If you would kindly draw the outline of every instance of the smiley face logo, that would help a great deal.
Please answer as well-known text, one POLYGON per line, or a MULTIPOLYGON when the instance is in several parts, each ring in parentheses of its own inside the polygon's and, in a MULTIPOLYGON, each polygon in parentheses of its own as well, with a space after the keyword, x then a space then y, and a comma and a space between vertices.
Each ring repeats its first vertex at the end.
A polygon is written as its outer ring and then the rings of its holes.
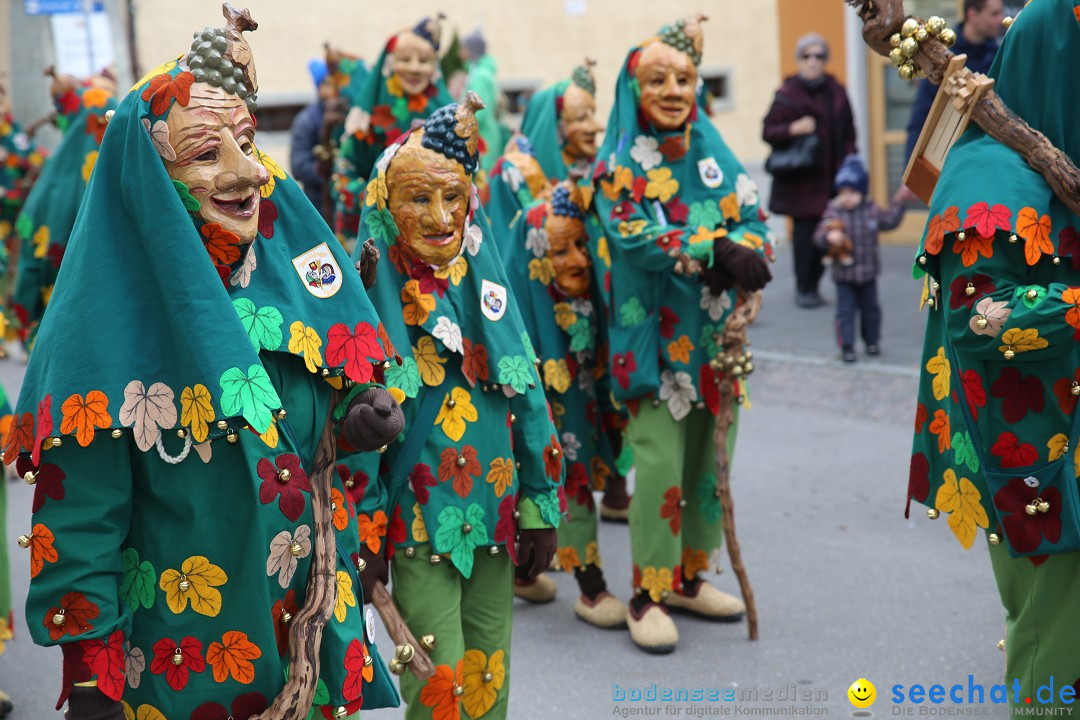
POLYGON ((864 709, 870 707, 876 698, 876 689, 874 685, 864 678, 860 678, 849 687, 847 695, 850 702, 855 708, 864 709))

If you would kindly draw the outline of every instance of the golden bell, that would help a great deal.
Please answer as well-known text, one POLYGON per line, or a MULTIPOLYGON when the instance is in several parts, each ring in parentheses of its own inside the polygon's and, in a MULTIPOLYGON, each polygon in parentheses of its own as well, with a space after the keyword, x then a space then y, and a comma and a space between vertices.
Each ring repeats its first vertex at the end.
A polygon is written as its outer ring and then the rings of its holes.
POLYGON ((26 534, 18 536, 17 542, 20 547, 25 549, 30 547, 32 540, 32 535, 24 535, 26 534))
POLYGON ((362 557, 358 557, 356 561, 357 572, 363 572, 367 567, 367 562, 362 557))
POLYGON ((485 671, 482 675, 482 680, 485 684, 493 681, 493 674, 489 671, 485 671))
POLYGON ((964 292, 966 296, 972 296, 975 294, 976 290, 972 282, 968 282, 964 292))
POLYGON ((904 64, 905 58, 899 47, 894 47, 890 52, 889 59, 893 66, 898 68, 904 64))
POLYGON ((1003 354, 1004 358, 1007 360, 1012 360, 1015 356, 1015 351, 1011 349, 1006 349, 1003 354))
POLYGON ((348 712, 347 708, 343 706, 339 706, 333 711, 332 715, 335 720, 341 720, 347 716, 348 712))
POLYGON ((406 548, 404 552, 406 558, 414 558, 416 553, 415 547, 409 547, 406 548))
POLYGON ((512 425, 513 424, 516 423, 517 419, 515 414, 511 413, 510 417, 510 421, 512 425))
POLYGON ((901 66, 898 70, 899 77, 903 80, 908 81, 913 79, 916 74, 915 66, 909 62, 901 66))
POLYGON ((1033 288, 1026 291, 1026 298, 1029 300, 1035 300, 1038 296, 1038 291, 1033 288))
POLYGON ((740 365, 734 365, 731 369, 731 374, 737 377, 742 375, 745 369, 740 365))
POLYGON ((276 415, 279 420, 283 420, 286 418, 287 414, 286 410, 283 408, 278 410, 276 415))
POLYGON ((415 656, 415 649, 409 644, 403 644, 395 646, 395 659, 402 663, 406 664, 412 661, 415 656))
POLYGON ((235 432, 229 431, 226 437, 227 440, 230 444, 234 444, 238 442, 238 437, 235 432))
POLYGON ((960 231, 959 231, 957 235, 957 239, 962 241, 966 239, 966 232, 962 230, 960 231))
POLYGON ((398 676, 403 675, 406 669, 404 665, 399 662, 395 659, 391 659, 387 664, 388 670, 393 674, 398 676))
POLYGON ((996 647, 1001 651, 1005 651, 1006 647, 1006 643, 1005 639, 1001 639, 996 643, 996 647))
POLYGON ((344 484, 347 489, 353 489, 355 486, 355 481, 351 478, 347 480, 346 480, 344 484))
POLYGON ((226 420, 219 420, 216 425, 219 430, 225 430, 228 428, 228 424, 226 420))
POLYGON ((926 22, 926 29, 933 35, 939 35, 943 30, 947 28, 947 23, 945 19, 939 16, 931 16, 926 22))
POLYGON ((371 655, 365 655, 364 660, 364 667, 371 667, 373 664, 373 659, 371 655))
POLYGON ((378 448, 377 452, 381 454, 385 453, 387 451, 388 447, 387 445, 384 445, 379 448, 378 448))
POLYGON ((178 584, 178 589, 182 592, 188 592, 191 588, 191 583, 186 577, 182 576, 182 578, 178 584))
POLYGON ((472 531, 472 527, 470 523, 466 522, 462 524, 462 530, 463 534, 468 534, 472 531))
POLYGON ((1032 516, 1036 515, 1038 511, 1038 504, 1034 501, 1025 505, 1025 511, 1027 515, 1032 516))
POLYGON ((436 554, 430 555, 429 561, 431 565, 439 565, 442 561, 441 555, 436 554))
POLYGON ((898 48, 903 38, 899 33, 894 33, 889 39, 891 47, 898 48))
POLYGON ((921 265, 926 265, 927 262, 927 258, 925 254, 918 256, 918 263, 921 265))
POLYGON ((1037 510, 1041 513, 1045 513, 1049 512, 1050 508, 1050 503, 1045 500, 1040 500, 1037 504, 1037 510))
POLYGON ((456 697, 460 697, 464 695, 465 690, 463 686, 455 683, 453 687, 453 693, 456 697))
POLYGON ((436 637, 432 634, 426 634, 421 637, 420 642, 420 646, 427 651, 430 652, 434 650, 436 646, 436 637))
POLYGON ((900 33, 903 38, 909 38, 913 36, 920 26, 918 20, 912 17, 908 17, 902 25, 900 33))
POLYGON ((1008 30, 1014 22, 1015 18, 1010 16, 1005 16, 1002 21, 1002 24, 1005 29, 1008 30))
POLYGON ((329 369, 327 368, 322 368, 319 374, 323 377, 328 377, 330 373, 329 369))
POLYGON ((1015 233, 1011 233, 1008 239, 1010 243, 1014 244, 1018 242, 1018 237, 1015 233))
POLYGON ((119 429, 115 429, 110 432, 112 439, 118 439, 122 436, 123 432, 119 429))
POLYGON ((184 428, 181 428, 177 430, 177 437, 181 439, 182 439, 186 438, 187 432, 184 428))
POLYGON ((53 448, 57 448, 62 446, 62 438, 58 437, 51 438, 50 446, 53 448))
POLYGON ((36 482, 38 473, 33 471, 27 471, 23 477, 24 481, 29 485, 34 485, 36 482))
POLYGON ((559 457, 561 453, 560 448, 556 447, 552 449, 551 453, 553 457, 559 457))
POLYGON ((929 286, 931 294, 936 294, 940 289, 941 285, 935 280, 930 280, 929 286))
POLYGON ((61 611, 53 615, 52 621, 54 625, 59 626, 64 625, 66 621, 66 617, 63 611, 61 611))
POLYGON ((277 476, 278 480, 283 483, 288 483, 291 478, 291 472, 288 468, 283 468, 278 471, 277 476))
POLYGON ((494 557, 498 555, 500 551, 498 545, 491 545, 488 550, 489 555, 494 557))
POLYGON ((293 618, 293 617, 288 611, 283 609, 282 611, 281 618, 283 624, 289 624, 293 618))
POLYGON ((935 508, 931 508, 927 510, 927 518, 931 520, 936 520, 940 516, 940 512, 935 508))
POLYGON ((1000 544, 1000 537, 995 533, 991 533, 988 537, 988 542, 992 545, 996 545, 1000 544))
POLYGON ((930 34, 925 26, 921 26, 915 33, 913 37, 919 44, 927 40, 930 34))
POLYGON ((1070 391, 1072 395, 1076 396, 1080 396, 1080 383, 1073 381, 1070 391))
POLYGON ((913 37, 907 37, 902 42, 899 48, 901 55, 906 59, 911 58, 918 49, 919 45, 917 40, 913 37))
POLYGON ((110 109, 104 113, 104 119, 107 124, 110 122, 115 114, 115 110, 110 109))
POLYGON ((456 401, 451 398, 446 402, 446 406, 451 409, 453 409, 456 405, 456 401))
POLYGON ((465 457, 460 455, 459 455, 456 461, 457 466, 459 467, 463 467, 466 465, 467 461, 465 457))
POLYGON ((935 297, 932 296, 927 298, 927 305, 931 308, 937 307, 936 306, 936 301, 935 297))
POLYGON ((942 43, 947 47, 951 47, 956 43, 957 37, 956 32, 949 28, 945 28, 938 36, 942 43))
POLYGON ((1052 264, 1056 266, 1060 265, 1061 261, 1060 257, 1055 255, 1052 260, 1052 264))
POLYGON ((183 664, 183 660, 182 651, 178 648, 174 654, 172 658, 172 662, 175 666, 179 666, 183 664))
POLYGON ((981 330, 987 329, 989 322, 985 317, 978 316, 975 322, 976 326, 981 330))
POLYGON ((295 557, 300 557, 303 552, 303 548, 301 544, 294 541, 290 546, 289 550, 291 555, 295 557))

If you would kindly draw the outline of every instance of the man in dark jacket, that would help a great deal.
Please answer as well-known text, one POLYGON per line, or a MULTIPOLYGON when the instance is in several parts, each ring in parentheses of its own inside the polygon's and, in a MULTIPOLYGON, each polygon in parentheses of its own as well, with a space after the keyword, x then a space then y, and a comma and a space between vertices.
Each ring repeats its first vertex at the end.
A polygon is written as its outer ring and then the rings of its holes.
POLYGON ((302 183, 304 192, 311 202, 328 221, 329 215, 324 205, 323 191, 329 167, 320 168, 321 161, 315 156, 315 147, 320 145, 324 114, 323 84, 327 74, 326 62, 314 59, 308 64, 317 92, 317 98, 297 114, 290 128, 290 158, 292 173, 295 179, 302 183))
POLYGON ((829 51, 826 41, 819 35, 813 33, 800 38, 796 48, 798 73, 785 79, 764 121, 763 139, 775 148, 788 146, 799 136, 816 134, 820 142, 820 155, 816 166, 800 174, 774 177, 769 209, 776 214, 791 216, 793 222, 792 235, 796 281, 796 305, 805 308, 814 308, 825 304, 817 290, 823 272, 822 253, 813 243, 813 233, 833 193, 833 180, 845 157, 856 151, 856 138, 851 107, 844 87, 831 75, 825 72, 829 51))
MULTIPOLYGON (((957 41, 952 50, 955 55, 967 54, 966 67, 974 72, 987 73, 997 52, 1004 13, 1004 0, 964 0, 964 20, 955 28, 957 41)), ((923 80, 919 82, 907 129, 908 134, 905 157, 910 158, 919 135, 931 109, 938 87, 929 80, 923 80)))

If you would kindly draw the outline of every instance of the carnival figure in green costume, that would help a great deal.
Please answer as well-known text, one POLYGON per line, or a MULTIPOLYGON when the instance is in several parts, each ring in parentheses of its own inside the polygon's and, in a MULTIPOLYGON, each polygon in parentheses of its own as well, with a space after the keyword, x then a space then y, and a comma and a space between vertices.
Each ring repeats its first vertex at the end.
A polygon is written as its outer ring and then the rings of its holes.
MULTIPOLYGON (((929 506, 930 519, 946 512, 949 527, 966 549, 985 536, 1006 617, 1006 687, 1019 681, 1020 695, 1009 700, 1020 705, 1046 683, 1065 689, 1080 682, 1080 630, 1076 609, 1080 603, 1080 507, 1076 483, 1080 473, 1080 424, 1076 401, 1080 393, 1080 222, 1022 156, 972 125, 949 152, 931 201, 930 217, 915 265, 915 276, 927 275, 924 299, 928 314, 908 498, 929 506)), ((1080 54, 1080 4, 1074 0, 1038 0, 1028 5, 1010 26, 989 74, 1003 103, 1075 163, 1080 165, 1080 133, 1072 120, 1080 109, 1080 79, 1071 68, 1080 54)), ((1061 695, 1053 692, 1047 706, 1068 707, 1061 695)))
MULTIPOLYGON (((691 18, 669 26, 630 51, 619 75, 615 100, 594 176, 598 184, 594 207, 604 230, 595 253, 603 287, 610 287, 610 369, 614 396, 630 413, 626 434, 636 467, 635 495, 629 513, 635 592, 627 619, 634 642, 649 652, 673 651, 679 636, 667 608, 683 609, 714 619, 737 619, 743 612, 743 603, 706 583, 703 576, 721 542, 720 505, 715 489, 713 429, 719 405, 716 374, 709 364, 717 352, 716 336, 739 299, 736 287, 748 292, 759 289, 771 278, 765 258, 772 250, 756 188, 709 121, 700 117, 696 94, 702 46, 700 18, 691 18)), ((727 439, 729 453, 734 443, 734 428, 727 439)))
MULTIPOLYGON (((615 627, 625 624, 626 606, 607 591, 602 571, 597 536, 597 517, 593 490, 602 490, 614 473, 615 457, 608 430, 621 433, 622 419, 611 403, 607 369, 607 343, 600 316, 604 307, 594 282, 586 222, 587 205, 582 188, 568 179, 555 186, 550 200, 541 200, 528 207, 514 227, 514 240, 504 262, 530 337, 534 339, 549 400, 567 463, 566 494, 569 518, 559 528, 558 566, 575 575, 581 592, 574 609, 579 618, 599 627, 615 627)), ((515 593, 527 600, 533 599, 526 578, 517 578, 515 593)))
POLYGON ((18 335, 28 353, 32 350, 39 324, 51 297, 55 281, 80 204, 96 160, 107 124, 105 115, 116 108, 115 82, 109 75, 100 75, 83 82, 69 76, 55 75, 50 88, 56 110, 54 122, 64 133, 60 143, 48 161, 15 224, 16 240, 20 246, 16 261, 14 286, 10 305, 16 324, 18 335))
POLYGON ((372 451, 399 434, 404 419, 389 393, 371 381, 382 368, 389 342, 354 268, 298 185, 254 145, 256 73, 244 31, 257 27, 249 14, 226 7, 227 26, 197 31, 190 52, 153 70, 128 93, 111 118, 28 369, 4 456, 35 489, 33 521, 19 542, 28 550, 32 578, 26 608, 36 643, 63 647, 62 702, 68 698, 70 719, 135 717, 180 720, 253 716, 280 697, 289 718, 343 718, 361 708, 395 705, 398 697, 376 650, 354 561, 359 552, 355 510, 334 467, 334 449, 372 451), (306 275, 312 262, 320 269, 315 280, 306 275))
POLYGON ((354 462, 362 555, 369 568, 384 568, 391 559, 394 599, 415 635, 433 635, 436 674, 423 684, 408 673, 400 680, 409 718, 505 718, 508 704, 513 567, 520 564, 534 576, 549 566, 556 548, 556 531, 564 506, 562 448, 546 402, 536 356, 481 208, 472 178, 477 170, 477 96, 468 92, 465 102, 438 109, 422 127, 403 137, 381 156, 369 185, 360 236, 373 238, 383 257, 372 296, 398 356, 385 373, 386 384, 401 400, 406 419, 406 433, 379 458, 365 456, 354 462))
MULTIPOLYGON (((12 604, 7 539, 6 512, 7 478, 0 478, 0 655, 4 653, 5 644, 14 639, 14 612, 12 604)), ((0 386, 0 438, 5 438, 11 426, 12 418, 12 411, 4 389, 0 386)), ((13 708, 10 697, 0 687, 0 718, 6 718, 13 708)))
POLYGON ((345 89, 352 106, 347 116, 336 159, 332 188, 335 204, 334 231, 350 252, 357 237, 357 228, 364 205, 364 190, 379 155, 402 134, 409 131, 414 120, 424 120, 436 109, 452 102, 439 73, 439 56, 442 14, 424 19, 415 26, 392 36, 355 96, 351 88, 345 89))

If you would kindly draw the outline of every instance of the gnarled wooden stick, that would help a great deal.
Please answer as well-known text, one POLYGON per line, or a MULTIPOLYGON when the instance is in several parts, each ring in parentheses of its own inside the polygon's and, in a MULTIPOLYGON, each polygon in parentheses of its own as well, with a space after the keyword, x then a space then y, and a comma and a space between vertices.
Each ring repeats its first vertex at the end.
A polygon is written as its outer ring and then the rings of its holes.
MULTIPOLYGON (((997 93, 990 89, 975 104, 971 117, 989 136, 1020 154, 1031 167, 1042 175, 1057 197, 1075 214, 1080 215, 1080 171, 1068 156, 1006 106, 997 93)), ((847 0, 857 11, 864 23, 863 36, 868 46, 880 55, 888 56, 892 49, 889 38, 900 31, 906 16, 902 0, 847 0)), ((939 39, 932 36, 921 42, 911 60, 931 81, 939 85, 952 54, 939 39)))
POLYGON ((717 467, 717 494, 721 503, 724 536, 732 566, 737 578, 746 607, 749 640, 758 639, 758 620, 754 594, 742 558, 741 549, 737 540, 734 515, 734 505, 730 487, 730 461, 727 450, 727 438, 734 421, 734 411, 738 379, 745 371, 748 361, 739 359, 744 356, 747 343, 747 329, 761 309, 762 295, 760 290, 746 295, 739 289, 740 302, 727 319, 723 330, 719 337, 721 347, 720 352, 711 364, 719 374, 718 389, 720 400, 714 435, 717 467), (737 374, 731 368, 741 367, 737 374))

